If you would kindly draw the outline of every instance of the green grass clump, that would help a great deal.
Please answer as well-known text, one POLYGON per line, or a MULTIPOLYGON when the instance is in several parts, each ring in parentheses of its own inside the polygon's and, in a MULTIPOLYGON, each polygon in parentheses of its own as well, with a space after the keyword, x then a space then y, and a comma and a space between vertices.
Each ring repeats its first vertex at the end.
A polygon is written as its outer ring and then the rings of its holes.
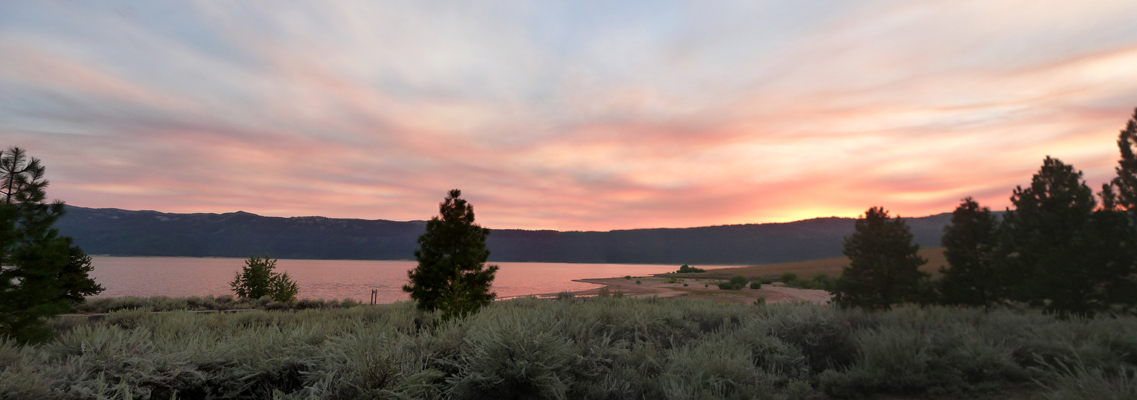
POLYGON ((762 282, 757 280, 755 281, 750 282, 749 287, 751 289, 761 289, 762 285, 762 282))
POLYGON ((215 398, 266 399, 442 398, 447 399, 524 398, 685 399, 689 398, 770 399, 851 398, 972 398, 1005 390, 1026 390, 1055 399, 1129 399, 1137 388, 1137 317, 1060 318, 1039 313, 905 306, 875 314, 816 305, 775 303, 759 307, 691 299, 625 298, 616 290, 614 296, 555 301, 528 298, 498 302, 473 315, 440 322, 437 314, 420 312, 411 304, 200 314, 187 312, 149 313, 143 307, 114 311, 101 320, 58 318, 49 323, 56 336, 48 342, 26 346, 0 339, 0 398, 29 399, 215 398))

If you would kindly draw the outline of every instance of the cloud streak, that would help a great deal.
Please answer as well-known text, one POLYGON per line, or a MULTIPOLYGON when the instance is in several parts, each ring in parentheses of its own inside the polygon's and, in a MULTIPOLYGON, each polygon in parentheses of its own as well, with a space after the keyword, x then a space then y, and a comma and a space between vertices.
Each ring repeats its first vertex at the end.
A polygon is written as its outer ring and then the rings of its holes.
POLYGON ((480 222, 489 227, 594 230, 784 221, 828 215, 855 216, 874 204, 908 216, 945 212, 969 194, 995 208, 1006 207, 1012 187, 1026 183, 1047 154, 1082 168, 1090 184, 1108 180, 1118 155, 1113 140, 1137 101, 1137 7, 1128 0, 1069 6, 1032 2, 777 2, 704 5, 693 3, 515 2, 491 5, 414 2, 335 2, 327 3, 28 3, 0 4, 0 143, 25 147, 49 166, 50 195, 77 205, 184 212, 246 211, 279 216, 313 215, 404 220, 429 218, 447 189, 460 187, 477 208, 480 222))

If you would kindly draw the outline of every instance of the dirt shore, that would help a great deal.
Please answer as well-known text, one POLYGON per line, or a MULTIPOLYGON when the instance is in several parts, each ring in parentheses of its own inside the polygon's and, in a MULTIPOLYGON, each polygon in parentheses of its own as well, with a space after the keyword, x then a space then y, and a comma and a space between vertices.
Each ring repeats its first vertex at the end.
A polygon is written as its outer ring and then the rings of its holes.
POLYGON ((721 302, 740 303, 752 303, 759 298, 764 298, 767 303, 784 302, 807 302, 823 304, 829 301, 831 296, 828 292, 821 290, 798 289, 781 286, 781 283, 765 284, 760 289, 722 290, 717 287, 718 279, 701 279, 685 278, 673 279, 651 276, 647 277, 627 277, 574 280, 579 282, 602 285, 594 289, 574 292, 576 296, 594 296, 599 294, 602 288, 607 288, 610 295, 620 292, 625 296, 636 297, 653 295, 662 298, 674 298, 681 297, 707 299, 721 302))

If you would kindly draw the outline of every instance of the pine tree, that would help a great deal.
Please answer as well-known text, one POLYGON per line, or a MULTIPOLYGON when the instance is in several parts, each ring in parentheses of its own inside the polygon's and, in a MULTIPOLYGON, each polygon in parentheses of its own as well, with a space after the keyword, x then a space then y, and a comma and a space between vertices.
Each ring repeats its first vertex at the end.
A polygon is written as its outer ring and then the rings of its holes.
POLYGON ((1119 148, 1121 157, 1116 171, 1117 175, 1112 181, 1118 192, 1116 196, 1118 205, 1124 209, 1137 213, 1137 156, 1134 155, 1137 148, 1137 108, 1133 115, 1126 125, 1125 129, 1120 131, 1117 143, 1119 148))
POLYGON ((1004 276, 1011 298, 1063 313, 1088 314, 1108 306, 1108 298, 1105 287, 1110 280, 1117 278, 1106 264, 1115 254, 1094 254, 1112 246, 1100 236, 1112 229, 1114 222, 1106 213, 1095 215, 1094 210, 1096 206, 1092 190, 1082 181, 1082 173, 1054 158, 1047 157, 1027 188, 1017 187, 1011 199, 1013 208, 1005 213, 1000 236, 1000 259, 1004 266, 1004 276))
POLYGON ((454 188, 439 206, 440 215, 432 218, 427 224, 425 233, 418 238, 419 248, 414 253, 418 264, 416 268, 408 272, 409 284, 402 287, 422 310, 442 310, 444 318, 467 315, 492 302, 496 294, 489 291, 498 267, 494 265, 485 266, 489 253, 484 242, 490 230, 476 225, 473 207, 460 197, 461 192, 454 188))
POLYGON ((969 196, 954 210, 950 225, 946 226, 941 241, 950 268, 940 267, 941 278, 937 283, 941 296, 941 302, 945 304, 977 306, 987 307, 1001 298, 1001 283, 998 278, 998 272, 995 268, 995 252, 998 223, 987 207, 982 207, 969 196))
POLYGON ((1095 261, 1104 267, 1113 278, 1102 284, 1109 304, 1137 305, 1137 158, 1134 153, 1137 148, 1137 108, 1133 115, 1120 132, 1117 143, 1119 148, 1120 156, 1115 178, 1109 183, 1103 185, 1099 195, 1102 201, 1101 208, 1094 213, 1094 230, 1098 235, 1095 243, 1098 248, 1094 249, 1095 261))
POLYGON ((889 309, 894 304, 916 301, 920 298, 921 283, 928 275, 917 269, 928 261, 918 255, 919 245, 912 243, 913 236, 902 218, 890 218, 887 211, 880 207, 872 207, 855 224, 855 232, 844 240, 844 254, 849 258, 850 264, 842 269, 842 274, 837 282, 834 302, 843 307, 858 307, 868 309, 889 309))
POLYGON ((90 259, 66 237, 60 237, 52 225, 65 211, 63 202, 46 203, 46 190, 45 169, 38 159, 28 157, 22 149, 13 148, 0 153, 0 336, 9 336, 24 341, 45 337, 47 333, 40 327, 47 318, 67 310, 72 305, 83 301, 84 297, 102 292, 103 288, 87 276, 91 270, 90 259))

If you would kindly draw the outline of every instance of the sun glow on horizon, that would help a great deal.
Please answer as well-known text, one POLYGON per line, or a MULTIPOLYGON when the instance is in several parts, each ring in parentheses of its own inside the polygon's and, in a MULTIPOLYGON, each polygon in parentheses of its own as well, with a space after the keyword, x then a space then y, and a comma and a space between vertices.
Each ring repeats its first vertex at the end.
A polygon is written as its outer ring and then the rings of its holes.
POLYGON ((797 221, 828 216, 857 217, 873 205, 907 217, 949 212, 968 195, 996 211, 1005 208, 1014 186, 1027 184, 1047 154, 1077 167, 1094 190, 1111 177, 1118 158, 1115 138, 1137 103, 1137 3, 1126 0, 1054 4, 1015 1, 955 2, 852 1, 825 5, 788 1, 707 5, 677 2, 466 4, 377 3, 337 0, 316 4, 149 3, 60 3, 14 2, 0 6, 0 145, 22 147, 46 164, 51 196, 79 206, 186 213, 245 211, 263 215, 405 220, 430 219, 448 189, 459 188, 476 207, 479 224, 494 228, 604 230, 797 221))

